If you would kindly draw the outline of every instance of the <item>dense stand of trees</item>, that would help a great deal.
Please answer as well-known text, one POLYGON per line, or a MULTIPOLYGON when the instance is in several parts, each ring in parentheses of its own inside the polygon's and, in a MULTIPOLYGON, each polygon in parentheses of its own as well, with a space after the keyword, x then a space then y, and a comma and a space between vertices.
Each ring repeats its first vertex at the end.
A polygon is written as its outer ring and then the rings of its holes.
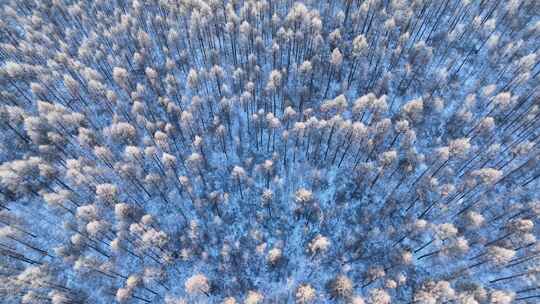
POLYGON ((540 2, 533 0, 410 0, 204 0, 120 0, 116 1, 44 0, 5 0, 0 6, 0 294, 2 303, 365 303, 379 304, 394 303, 535 303, 540 300, 540 245, 537 241, 540 210, 540 2))

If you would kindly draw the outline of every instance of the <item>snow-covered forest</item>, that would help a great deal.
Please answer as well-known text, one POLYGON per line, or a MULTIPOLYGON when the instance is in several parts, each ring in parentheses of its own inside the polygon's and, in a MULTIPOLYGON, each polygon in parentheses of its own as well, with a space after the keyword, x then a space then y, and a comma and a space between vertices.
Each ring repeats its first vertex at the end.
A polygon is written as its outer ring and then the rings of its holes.
POLYGON ((5 0, 0 2, 0 303, 99 303, 219 303, 228 304, 319 303, 382 304, 397 303, 500 304, 540 302, 540 102, 540 1, 534 0, 77 0, 5 0))

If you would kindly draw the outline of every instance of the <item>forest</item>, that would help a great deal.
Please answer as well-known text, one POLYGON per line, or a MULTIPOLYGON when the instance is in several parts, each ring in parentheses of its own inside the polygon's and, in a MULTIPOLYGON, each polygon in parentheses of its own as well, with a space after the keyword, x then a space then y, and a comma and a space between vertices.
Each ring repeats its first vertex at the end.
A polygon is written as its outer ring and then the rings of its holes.
POLYGON ((148 304, 275 304, 339 303, 344 304, 540 304, 540 72, 540 0, 8 0, 0 2, 0 304, 148 304))

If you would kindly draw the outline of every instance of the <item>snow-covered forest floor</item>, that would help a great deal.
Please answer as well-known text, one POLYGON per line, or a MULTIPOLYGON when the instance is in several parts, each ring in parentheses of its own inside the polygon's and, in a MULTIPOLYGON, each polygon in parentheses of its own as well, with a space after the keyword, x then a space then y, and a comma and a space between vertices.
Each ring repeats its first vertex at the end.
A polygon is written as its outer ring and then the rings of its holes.
POLYGON ((500 304, 540 302, 540 245, 537 241, 540 210, 540 2, 535 0, 318 0, 95 0, 7 0, 0 2, 0 303, 221 303, 225 304, 302 303, 427 303, 500 304))

